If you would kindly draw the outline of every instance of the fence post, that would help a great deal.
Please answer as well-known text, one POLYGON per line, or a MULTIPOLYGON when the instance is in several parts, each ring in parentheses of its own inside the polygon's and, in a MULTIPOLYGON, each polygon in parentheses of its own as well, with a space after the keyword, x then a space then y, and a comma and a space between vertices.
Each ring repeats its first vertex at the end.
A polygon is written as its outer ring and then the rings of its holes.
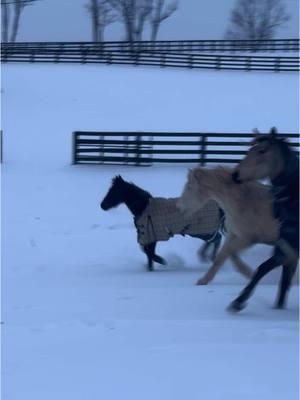
POLYGON ((251 69, 251 57, 247 57, 245 63, 245 70, 250 71, 251 69))
POLYGON ((200 138, 199 136, 200 142, 200 164, 201 166, 205 166, 206 156, 206 143, 207 135, 205 134, 201 134, 200 138))
POLYGON ((138 166, 140 163, 140 153, 141 137, 137 135, 136 138, 136 161, 135 165, 138 166))
POLYGON ((221 69, 221 58, 220 56, 216 56, 215 61, 216 65, 215 66, 216 69, 219 70, 221 69))
MULTIPOLYGON (((105 150, 105 146, 102 142, 102 144, 100 144, 99 149, 100 150, 99 153, 99 160, 103 165, 105 156, 104 148, 105 150)), ((105 140, 105 136, 104 135, 100 135, 99 138, 100 141, 104 141, 105 140)))
POLYGON ((280 65, 281 59, 282 58, 279 57, 275 58, 274 65, 274 72, 280 72, 280 65))
POLYGON ((72 149, 72 165, 77 164, 77 132, 73 132, 72 149))
POLYGON ((86 58, 87 52, 85 47, 84 44, 82 44, 80 45, 81 59, 81 63, 84 64, 86 63, 86 58))
POLYGON ((2 44, 2 50, 1 48, 2 54, 2 62, 7 62, 7 58, 8 52, 7 46, 3 46, 2 44))
POLYGON ((112 53, 110 52, 109 51, 106 55, 106 64, 108 64, 108 65, 112 64, 112 53))
POLYGON ((35 50, 31 50, 30 61, 32 64, 35 60, 34 61, 35 54, 35 50))
POLYGON ((60 55, 60 50, 58 50, 60 49, 56 50, 56 53, 54 57, 54 63, 59 63, 60 55))

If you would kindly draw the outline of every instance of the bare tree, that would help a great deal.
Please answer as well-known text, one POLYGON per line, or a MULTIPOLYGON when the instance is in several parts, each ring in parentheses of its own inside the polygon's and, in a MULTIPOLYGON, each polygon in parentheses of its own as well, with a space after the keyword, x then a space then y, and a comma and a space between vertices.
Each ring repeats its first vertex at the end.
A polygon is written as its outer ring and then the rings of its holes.
POLYGON ((130 42, 142 40, 142 36, 146 20, 150 17, 153 5, 153 0, 109 0, 111 5, 119 14, 119 18, 125 27, 126 35, 126 40, 130 42))
POLYGON ((2 30, 2 42, 8 42, 9 23, 9 15, 10 8, 9 4, 1 2, 1 12, 2 30))
POLYGON ((150 19, 151 29, 151 40, 154 41, 156 40, 158 32, 160 25, 164 20, 168 18, 176 11, 178 7, 178 3, 176 0, 172 2, 165 6, 165 0, 154 0, 151 17, 150 19))
POLYGON ((277 29, 289 20, 289 18, 282 0, 237 0, 236 6, 232 11, 230 19, 230 25, 225 35, 227 39, 242 39, 265 40, 274 38, 277 29))
POLYGON ((92 23, 92 40, 95 42, 99 42, 103 41, 104 37, 104 33, 105 27, 114 22, 115 22, 117 17, 113 10, 109 0, 90 0, 90 4, 86 6, 90 14, 92 23))
POLYGON ((5 42, 9 41, 11 42, 15 42, 17 37, 20 21, 20 19, 22 12, 26 6, 38 0, 1 0, 2 22, 2 41, 5 42), (13 11, 13 18, 10 35, 9 37, 10 24, 11 26, 10 20, 12 15, 11 8, 13 11))

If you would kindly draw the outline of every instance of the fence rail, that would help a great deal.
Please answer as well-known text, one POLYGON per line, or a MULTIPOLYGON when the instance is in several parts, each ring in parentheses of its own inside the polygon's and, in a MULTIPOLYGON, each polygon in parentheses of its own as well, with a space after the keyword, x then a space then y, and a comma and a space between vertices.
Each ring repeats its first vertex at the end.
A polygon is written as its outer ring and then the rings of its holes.
POLYGON ((290 52, 288 51, 298 52, 300 48, 299 39, 275 39, 271 40, 194 40, 160 41, 143 41, 131 42, 121 41, 99 42, 30 42, 2 43, 3 50, 24 50, 32 49, 44 51, 49 50, 57 50, 62 51, 70 49, 91 49, 97 51, 100 49, 103 51, 148 51, 162 53, 172 53, 170 52, 181 53, 218 52, 271 52, 290 52))
POLYGON ((81 63, 114 64, 152 66, 169 67, 177 67, 205 69, 254 70, 282 72, 283 71, 299 71, 299 57, 293 56, 267 56, 251 55, 201 54, 193 52, 188 54, 184 52, 180 53, 151 50, 147 50, 143 48, 145 42, 139 42, 139 49, 129 49, 128 46, 133 45, 126 42, 118 42, 121 47, 109 48, 107 42, 102 43, 34 43, 23 43, 11 44, 3 43, 1 51, 3 62, 30 62, 59 63, 81 63))
MULTIPOLYGON (((118 164, 143 166, 155 163, 185 163, 205 165, 211 163, 236 163, 245 155, 253 138, 253 134, 249 133, 190 133, 148 132, 139 133, 129 132, 91 132, 75 131, 73 134, 72 164, 118 164)), ((289 139, 293 147, 299 152, 299 134, 295 133, 280 134, 289 139)))

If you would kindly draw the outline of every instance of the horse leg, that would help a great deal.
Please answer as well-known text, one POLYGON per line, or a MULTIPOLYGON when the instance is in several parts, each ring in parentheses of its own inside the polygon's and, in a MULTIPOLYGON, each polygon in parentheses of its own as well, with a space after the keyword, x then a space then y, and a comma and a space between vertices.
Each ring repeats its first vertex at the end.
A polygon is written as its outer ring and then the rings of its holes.
POLYGON ((229 305, 228 310, 231 311, 237 312, 241 310, 246 307, 246 302, 251 295, 254 289, 260 280, 268 273, 275 268, 282 264, 282 257, 277 253, 276 253, 257 268, 251 280, 247 286, 243 290, 237 298, 229 305))
POLYGON ((155 249, 156 242, 147 245, 143 246, 143 249, 146 255, 147 255, 148 265, 148 269, 149 271, 153 271, 153 260, 155 249))
POLYGON ((221 267, 228 258, 240 251, 244 248, 248 247, 251 243, 247 240, 241 239, 230 233, 227 237, 223 246, 219 253, 218 253, 214 262, 205 275, 197 281, 197 285, 205 285, 212 280, 221 267))
POLYGON ((222 235, 219 233, 218 233, 213 241, 213 245, 214 245, 213 251, 211 257, 211 261, 214 261, 216 257, 218 251, 220 247, 222 239, 222 235))
POLYGON ((160 264, 165 265, 167 264, 165 260, 161 257, 155 254, 156 241, 147 245, 143 246, 143 249, 147 256, 148 260, 148 270, 151 271, 153 270, 153 261, 154 261, 160 264))
POLYGON ((209 240, 209 238, 207 237, 199 236, 195 236, 197 237, 205 241, 205 242, 201 248, 199 249, 198 254, 201 260, 206 261, 211 260, 209 261, 214 261, 217 253, 221 244, 222 236, 218 231, 213 240, 209 240), (211 255, 207 255, 210 249, 213 245, 213 249, 211 255))
POLYGON ((253 272, 251 268, 242 260, 241 259, 237 254, 233 254, 232 256, 231 254, 231 259, 236 269, 243 275, 248 278, 250 278, 253 276, 253 272))
POLYGON ((282 272, 280 286, 278 296, 276 303, 276 308, 277 308, 281 309, 285 307, 287 293, 291 285, 292 280, 297 268, 298 262, 297 260, 293 260, 295 261, 289 263, 283 264, 282 268, 282 272))

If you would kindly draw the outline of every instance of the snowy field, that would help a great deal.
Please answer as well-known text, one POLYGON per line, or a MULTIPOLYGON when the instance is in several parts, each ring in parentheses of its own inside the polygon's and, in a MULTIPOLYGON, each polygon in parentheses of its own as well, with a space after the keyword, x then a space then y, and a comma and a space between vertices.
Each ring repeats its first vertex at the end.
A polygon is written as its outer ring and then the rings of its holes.
MULTIPOLYGON (((5 65, 2 69, 2 127, 4 134, 4 160, 2 171, 2 400, 254 400, 297 400, 299 395, 298 384, 299 364, 298 285, 294 284, 289 295, 287 310, 279 311, 272 308, 276 296, 279 270, 267 276, 258 288, 247 309, 238 315, 227 314, 226 307, 247 282, 227 263, 209 286, 198 287, 194 284, 209 266, 200 263, 196 255, 201 242, 195 239, 178 237, 158 245, 158 253, 169 261, 166 267, 157 266, 152 273, 147 272, 145 255, 139 249, 131 215, 124 205, 105 213, 98 205, 109 188, 112 176, 119 174, 157 196, 179 196, 185 181, 187 166, 124 167, 120 166, 71 166, 71 134, 73 130, 195 131, 248 132, 255 126, 264 131, 275 125, 280 131, 298 132, 298 74, 193 71, 126 67, 43 65, 5 65)), ((254 268, 270 254, 270 247, 256 246, 243 253, 243 258, 254 268)))

